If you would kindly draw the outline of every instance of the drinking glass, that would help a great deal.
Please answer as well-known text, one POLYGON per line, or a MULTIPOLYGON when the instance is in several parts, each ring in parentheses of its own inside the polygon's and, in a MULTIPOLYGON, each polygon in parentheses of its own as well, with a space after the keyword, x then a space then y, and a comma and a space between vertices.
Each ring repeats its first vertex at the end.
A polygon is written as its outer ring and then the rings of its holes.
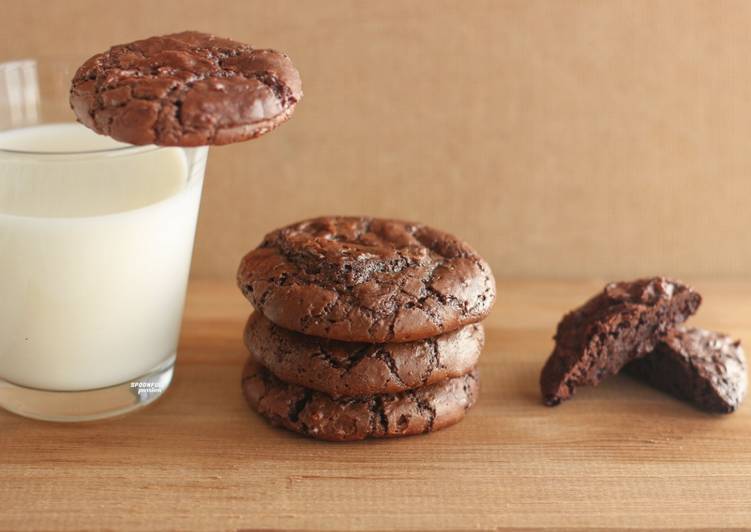
POLYGON ((142 407, 160 397, 171 385, 208 149, 127 145, 96 134, 76 123, 68 104, 68 90, 75 66, 85 58, 51 58, 0 63, 0 407, 24 416, 51 421, 77 421, 111 417, 142 407))

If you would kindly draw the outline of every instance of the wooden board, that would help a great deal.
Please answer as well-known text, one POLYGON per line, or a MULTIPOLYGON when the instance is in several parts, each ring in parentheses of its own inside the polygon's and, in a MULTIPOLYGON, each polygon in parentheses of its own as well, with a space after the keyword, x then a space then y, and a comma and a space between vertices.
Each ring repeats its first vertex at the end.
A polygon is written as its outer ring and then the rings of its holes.
MULTIPOLYGON (((191 285, 175 382, 165 398, 138 413, 111 421, 72 425, 48 424, 0 412, 0 529, 183 529, 400 529, 573 528, 751 528, 751 404, 730 416, 710 416, 621 376, 597 388, 582 390, 573 401, 552 410, 541 405, 537 385, 538 372, 552 345, 551 336, 560 315, 601 287, 603 282, 499 282, 499 302, 487 324, 487 346, 481 362, 482 390, 480 402, 459 426, 427 436, 352 444, 320 443, 270 427, 246 407, 238 382, 245 355, 239 336, 249 308, 232 284, 202 281, 191 285)), ((693 322, 751 339, 751 282, 696 282, 706 302, 693 322)))

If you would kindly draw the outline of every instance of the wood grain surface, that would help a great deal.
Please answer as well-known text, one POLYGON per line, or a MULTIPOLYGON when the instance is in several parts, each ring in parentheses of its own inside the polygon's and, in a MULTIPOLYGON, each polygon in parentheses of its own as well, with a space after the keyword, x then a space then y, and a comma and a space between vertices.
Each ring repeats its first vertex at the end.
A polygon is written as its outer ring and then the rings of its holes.
MULTIPOLYGON (((573 401, 553 409, 542 407, 537 387, 538 372, 552 345, 551 336, 559 316, 602 286, 602 281, 576 282, 500 281, 499 302, 487 323, 487 346, 481 360, 482 388, 480 402, 460 425, 435 434, 396 440, 341 444, 315 442, 271 427, 247 408, 240 391, 239 376, 245 355, 240 333, 249 308, 232 284, 197 280, 191 284, 175 381, 166 397, 136 414, 104 422, 70 425, 49 424, 0 413, 0 530, 168 529, 193 530, 238 529, 473 529, 562 528, 715 529, 751 527, 751 405, 729 416, 709 416, 625 377, 615 377, 596 389, 582 389, 573 401)), ((751 282, 694 282, 706 301, 693 323, 751 338, 751 282)))

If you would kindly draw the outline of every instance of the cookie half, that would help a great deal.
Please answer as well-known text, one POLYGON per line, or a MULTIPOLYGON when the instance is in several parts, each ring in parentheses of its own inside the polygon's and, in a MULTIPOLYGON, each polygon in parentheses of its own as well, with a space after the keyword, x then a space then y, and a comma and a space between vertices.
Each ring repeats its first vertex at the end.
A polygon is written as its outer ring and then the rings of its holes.
POLYGON ((484 330, 481 324, 470 324, 456 331, 433 338, 404 343, 374 344, 344 342, 309 336, 280 328, 256 312, 249 317, 244 334, 245 344, 253 357, 281 380, 320 391, 334 397, 348 397, 400 392, 429 385, 466 374, 476 365, 484 343, 484 330))
POLYGON ((618 373, 627 363, 650 353, 669 331, 695 313, 701 302, 701 296, 691 288, 679 282, 660 277, 655 277, 635 281, 608 284, 603 291, 578 308, 566 314, 558 325, 555 337, 556 344, 541 373, 540 384, 544 402, 551 407, 572 396, 577 386, 595 385, 608 376, 618 373))
POLYGON ((303 94, 299 74, 286 54, 266 49, 255 49, 245 44, 195 31, 186 31, 115 46, 88 59, 77 71, 72 81, 70 104, 79 121, 91 129, 120 141, 138 145, 151 144, 175 146, 219 145, 251 139, 270 131, 289 118, 303 94))
POLYGON ((345 341, 379 343, 412 341, 439 335, 479 321, 489 314, 495 298, 495 282, 489 266, 469 245, 446 233, 419 224, 366 217, 322 217, 293 224, 268 234, 258 248, 248 253, 241 262, 237 277, 238 285, 257 310, 277 325, 306 334, 345 341))
POLYGON ((335 441, 351 441, 369 438, 396 437, 426 433, 442 429, 458 422, 464 417, 466 412, 476 401, 479 391, 479 375, 476 369, 466 375, 418 389, 395 394, 385 394, 356 399, 334 399, 325 394, 279 380, 270 372, 253 361, 251 356, 243 373, 242 386, 246 399, 255 410, 273 424, 317 439, 335 441))
POLYGON ((695 328, 678 328, 660 342, 652 353, 627 365, 625 369, 629 373, 653 386, 710 412, 725 413, 733 412, 739 407, 747 392, 747 375, 745 354, 739 342, 723 334, 695 328))

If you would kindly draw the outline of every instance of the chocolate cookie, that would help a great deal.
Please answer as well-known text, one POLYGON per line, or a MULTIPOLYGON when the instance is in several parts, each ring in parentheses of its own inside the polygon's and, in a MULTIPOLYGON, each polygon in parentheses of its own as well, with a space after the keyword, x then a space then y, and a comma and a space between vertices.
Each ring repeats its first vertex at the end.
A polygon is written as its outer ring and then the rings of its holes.
POLYGON ((665 278, 657 277, 629 282, 612 283, 582 306, 568 313, 559 323, 555 337, 556 344, 541 373, 540 382, 544 402, 551 407, 572 396, 577 386, 598 384, 605 377, 615 374, 627 363, 652 351, 660 339, 676 326, 695 313, 701 302, 701 296, 688 286, 665 278))
POLYGON ((495 297, 495 283, 489 265, 467 244, 448 234, 419 224, 364 217, 322 217, 291 225, 268 234, 260 246, 243 257, 237 276, 239 287, 255 307, 277 325, 306 334, 347 341, 381 343, 410 341, 439 335, 481 320, 489 314, 495 297))
POLYGON ((188 31, 114 46, 108 51, 91 57, 77 71, 72 81, 70 104, 80 122, 97 132, 131 144, 155 144, 167 146, 187 146, 227 144, 254 138, 271 130, 289 118, 302 96, 301 81, 298 73, 287 56, 274 50, 254 49, 245 44, 194 31, 188 31))
POLYGON ((468 373, 476 364, 484 343, 484 331, 481 324, 470 324, 456 331, 429 339, 397 344, 371 344, 344 342, 303 335, 277 326, 255 311, 248 320, 244 334, 245 344, 254 358, 281 380, 323 392, 334 397, 348 397, 400 392, 432 384, 468 373))
POLYGON ((747 388, 747 376, 745 355, 739 341, 735 341, 726 335, 695 328, 686 329, 678 328, 670 333, 664 340, 660 341, 652 353, 627 365, 626 371, 644 381, 681 399, 686 400, 707 411, 722 413, 729 413, 736 410, 745 396, 747 388))
POLYGON ((372 438, 404 436, 432 432, 459 422, 476 400, 479 390, 478 372, 474 370, 466 375, 418 389, 395 394, 387 394, 355 399, 334 399, 323 393, 280 381, 267 370, 253 362, 251 357, 243 372, 242 386, 246 398, 251 406, 275 425, 318 439, 336 441, 351 441, 372 438))

